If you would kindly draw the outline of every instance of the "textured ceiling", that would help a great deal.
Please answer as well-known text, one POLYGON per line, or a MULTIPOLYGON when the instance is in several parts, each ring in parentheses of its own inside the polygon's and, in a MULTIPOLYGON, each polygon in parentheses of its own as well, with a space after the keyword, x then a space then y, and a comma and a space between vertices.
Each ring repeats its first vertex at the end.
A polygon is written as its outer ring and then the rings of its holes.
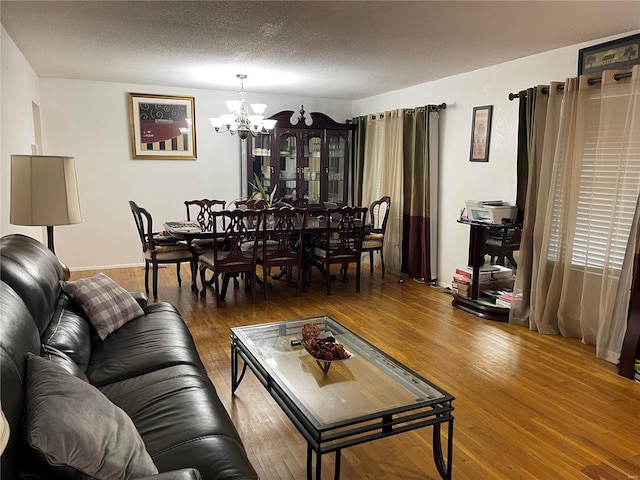
POLYGON ((235 90, 239 86, 235 74, 247 73, 246 91, 353 100, 383 93, 565 46, 640 29, 640 1, 283 1, 48 1, 0 1, 0 21, 39 76, 213 89, 235 90))

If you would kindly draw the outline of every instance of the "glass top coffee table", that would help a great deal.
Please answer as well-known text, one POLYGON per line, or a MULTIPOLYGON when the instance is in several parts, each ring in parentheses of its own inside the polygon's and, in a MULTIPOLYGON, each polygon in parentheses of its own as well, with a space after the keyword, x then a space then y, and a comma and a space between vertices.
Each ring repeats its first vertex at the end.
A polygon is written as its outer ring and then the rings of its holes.
POLYGON ((340 449, 427 426, 433 426, 433 454, 436 468, 443 479, 451 479, 453 436, 453 396, 372 345, 327 315, 237 328, 231 328, 231 368, 232 392, 235 393, 248 367, 251 369, 307 441, 307 478, 312 479, 312 454, 316 452, 316 480, 321 478, 321 455, 335 451, 335 479, 340 478, 340 449), (317 360, 295 341, 302 341, 302 326, 311 322, 324 332, 329 331, 351 356, 347 359, 328 362, 317 360), (443 423, 448 424, 446 457, 443 452, 440 428, 443 423), (239 373, 239 358, 244 362, 239 373))

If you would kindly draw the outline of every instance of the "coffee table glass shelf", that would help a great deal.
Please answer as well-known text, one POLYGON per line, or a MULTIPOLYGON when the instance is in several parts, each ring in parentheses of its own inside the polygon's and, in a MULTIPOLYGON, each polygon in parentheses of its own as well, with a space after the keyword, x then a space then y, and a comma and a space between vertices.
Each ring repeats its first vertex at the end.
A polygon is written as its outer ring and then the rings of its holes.
POLYGON ((433 456, 437 470, 443 479, 451 479, 453 436, 453 396, 399 362, 346 328, 329 316, 320 316, 235 328, 231 328, 231 369, 232 391, 234 396, 248 366, 294 424, 307 442, 307 478, 312 479, 314 451, 316 455, 315 470, 317 480, 321 478, 321 455, 335 451, 335 480, 340 477, 340 449, 428 426, 433 426, 433 456), (303 347, 295 344, 302 339, 302 325, 313 322, 322 331, 330 331, 338 342, 353 355, 346 361, 333 361, 330 369, 323 369, 303 347), (446 454, 442 450, 441 425, 447 423, 446 454), (240 358, 243 365, 239 372, 240 358))

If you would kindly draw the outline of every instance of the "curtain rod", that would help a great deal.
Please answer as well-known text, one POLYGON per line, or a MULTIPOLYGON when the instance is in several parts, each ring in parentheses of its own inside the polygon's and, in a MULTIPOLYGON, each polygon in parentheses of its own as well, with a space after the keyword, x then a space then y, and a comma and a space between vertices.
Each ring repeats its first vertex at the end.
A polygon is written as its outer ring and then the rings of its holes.
MULTIPOLYGON (((630 71, 614 74, 613 78, 617 81, 621 79, 631 77, 633 72, 630 71)), ((592 78, 588 80, 588 85, 593 85, 602 81, 601 76, 596 78, 592 78)), ((508 97, 510 101, 520 97, 520 93, 509 93, 508 97)), ((557 91, 564 91, 564 83, 562 83, 557 86, 557 91)), ((547 94, 549 91, 549 87, 542 87, 542 94, 547 94)), ((525 93, 526 97, 526 92, 522 92, 525 93)))
MULTIPOLYGON (((444 103, 444 102, 438 105, 426 105, 425 108, 428 108, 430 112, 431 111, 435 111, 442 110, 446 109, 447 105, 448 104, 444 103)), ((384 114, 380 114, 379 118, 376 115, 372 115, 372 119, 380 118, 384 118, 384 114)), ((413 111, 417 108, 423 108, 421 107, 416 107, 409 109, 405 109, 405 111, 413 111)))

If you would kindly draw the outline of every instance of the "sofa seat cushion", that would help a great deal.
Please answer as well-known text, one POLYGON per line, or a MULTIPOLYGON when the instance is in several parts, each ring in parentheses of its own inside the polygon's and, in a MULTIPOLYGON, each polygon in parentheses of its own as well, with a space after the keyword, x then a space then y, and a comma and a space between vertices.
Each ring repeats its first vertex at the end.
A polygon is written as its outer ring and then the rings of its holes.
POLYGON ((150 313, 127 323, 103 341, 96 340, 92 341, 92 355, 87 369, 85 373, 93 385, 101 386, 170 366, 184 364, 192 365, 204 371, 204 367, 199 357, 192 337, 186 325, 175 311, 163 309, 157 312, 150 308, 150 313))
POLYGON ((96 388, 67 373, 51 362, 30 352, 27 357, 25 432, 27 444, 31 447, 34 458, 47 459, 40 462, 30 462, 30 467, 34 467, 39 473, 72 478, 79 474, 98 479, 132 479, 155 474, 157 469, 145 448, 144 443, 131 420, 124 411, 112 403, 96 388))
POLYGON ((380 248, 383 246, 383 241, 382 239, 376 240, 378 239, 365 239, 363 242, 362 247, 363 249, 367 249, 380 248))
POLYGON ((180 468, 193 467, 200 471, 203 478, 228 479, 255 479, 257 476, 247 457, 238 433, 205 372, 191 365, 178 365, 101 387, 101 391, 113 402, 124 410, 132 419, 145 442, 147 449, 161 472, 180 468))
POLYGON ((78 302, 95 328, 98 334, 102 340, 129 321, 144 314, 143 310, 132 295, 106 275, 101 272, 93 276, 73 281, 62 281, 61 285, 63 290, 77 302, 78 302))

